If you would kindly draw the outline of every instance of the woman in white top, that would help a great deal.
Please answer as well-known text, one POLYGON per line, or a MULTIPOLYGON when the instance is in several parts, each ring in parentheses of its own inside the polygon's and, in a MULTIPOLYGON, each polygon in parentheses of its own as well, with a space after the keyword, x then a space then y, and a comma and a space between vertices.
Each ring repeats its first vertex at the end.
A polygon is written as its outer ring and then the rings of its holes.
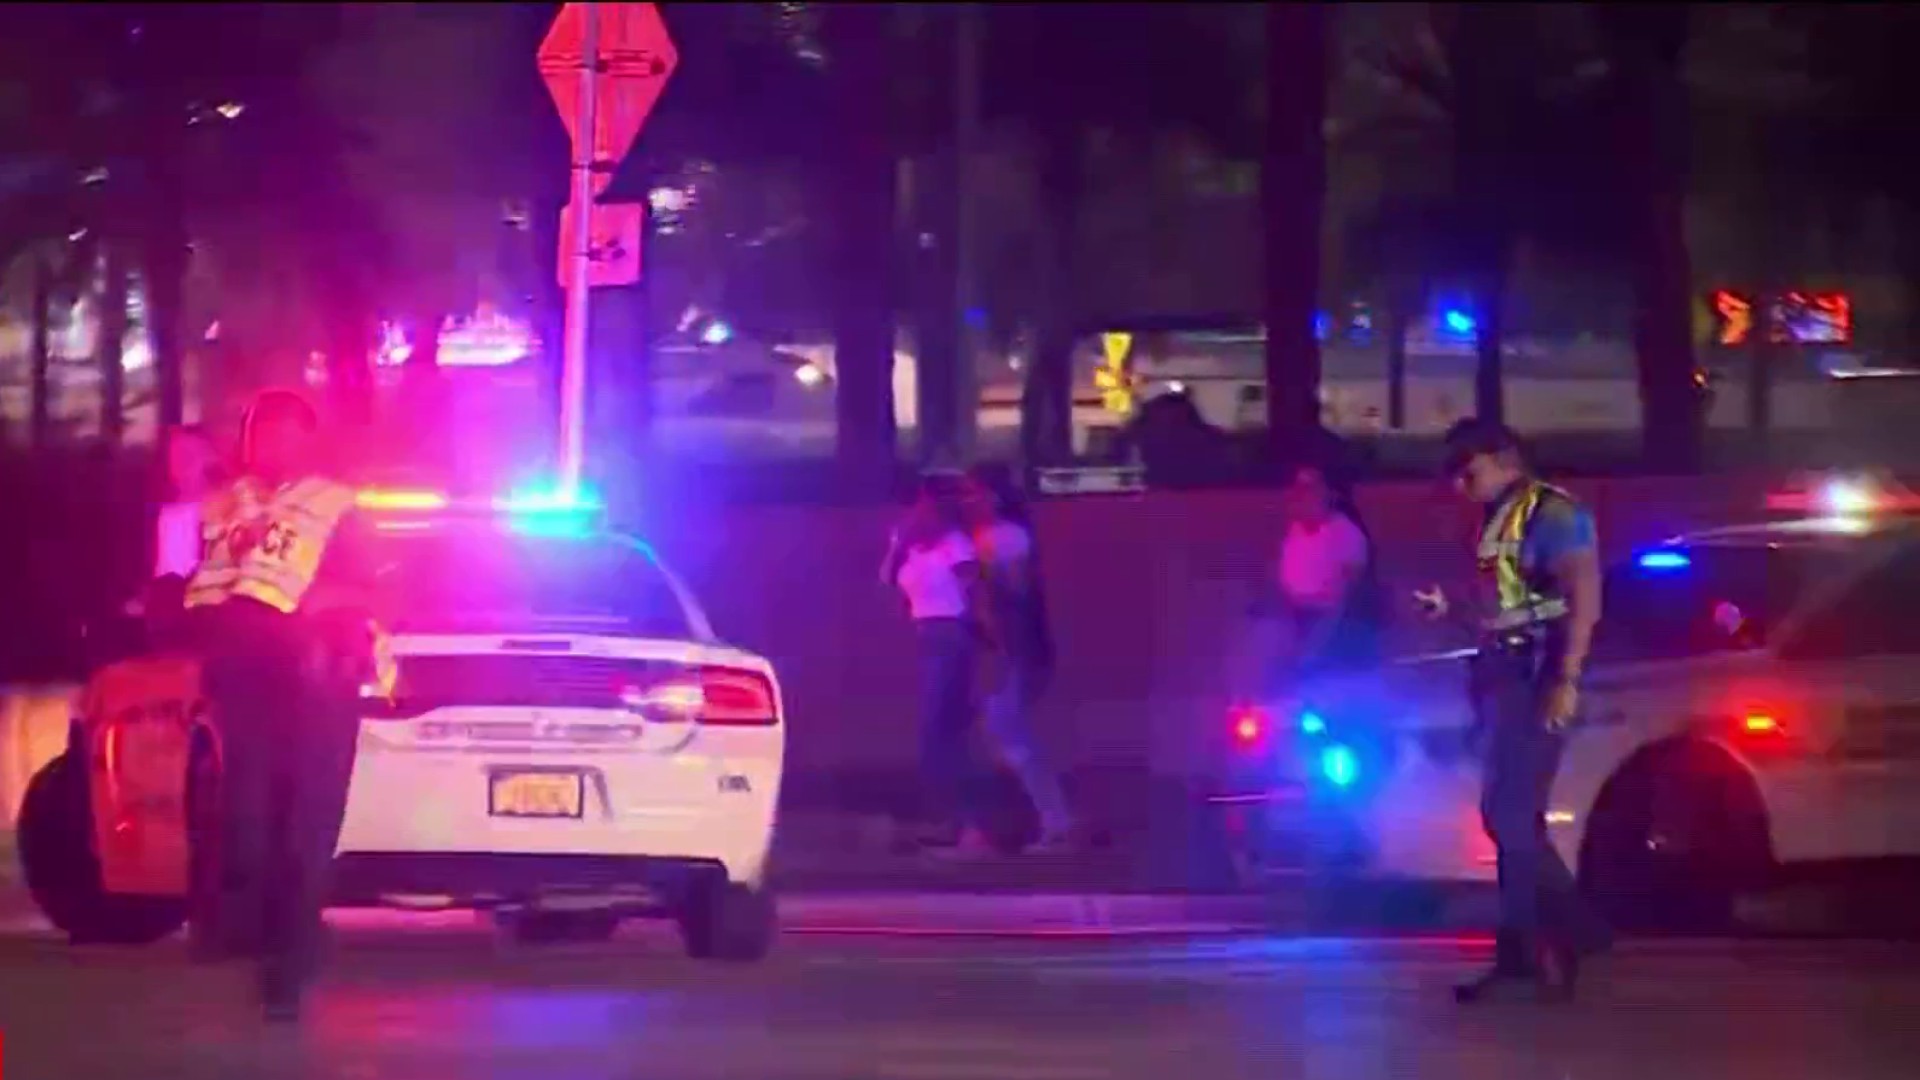
POLYGON ((1369 538, 1351 511, 1337 499, 1324 470, 1314 465, 1296 466, 1282 496, 1287 525, 1275 565, 1275 581, 1288 640, 1286 668, 1296 674, 1361 663, 1373 655, 1377 629, 1377 607, 1370 600, 1373 555, 1369 538))
POLYGON ((1056 656, 1043 594, 1032 526, 1013 478, 1003 467, 984 466, 974 469, 963 503, 982 570, 985 593, 994 610, 994 625, 999 629, 998 678, 983 704, 985 728, 1003 760, 1020 781, 1039 818, 1038 850, 1058 850, 1072 845, 1075 826, 1059 776, 1043 758, 1032 724, 1032 708, 1051 680, 1056 656))
POLYGON ((969 736, 974 714, 973 681, 979 638, 987 635, 990 612, 978 600, 980 578, 977 554, 958 511, 957 489, 952 477, 930 475, 901 525, 892 533, 881 580, 902 592, 915 628, 921 695, 921 762, 925 822, 930 828, 922 842, 941 847, 957 844, 968 818, 964 804, 971 773, 969 736))
POLYGON ((199 426, 183 425, 169 429, 165 437, 166 488, 156 519, 154 578, 172 575, 189 578, 200 562, 203 543, 201 528, 202 502, 218 483, 218 455, 211 440, 199 426))

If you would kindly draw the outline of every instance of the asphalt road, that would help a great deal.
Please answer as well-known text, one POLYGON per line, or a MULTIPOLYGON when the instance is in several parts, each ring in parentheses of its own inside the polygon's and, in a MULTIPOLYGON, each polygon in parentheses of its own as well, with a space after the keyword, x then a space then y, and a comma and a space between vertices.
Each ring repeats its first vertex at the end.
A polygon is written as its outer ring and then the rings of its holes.
POLYGON ((926 938, 790 934, 767 964, 738 969, 684 960, 671 936, 639 927, 609 945, 532 949, 506 945, 466 916, 349 915, 337 921, 333 962, 299 1030, 265 1028, 249 1006, 247 971, 188 967, 178 942, 144 950, 72 949, 42 932, 15 929, 0 939, 0 1073, 10 1080, 290 1077, 353 1080, 616 1080, 723 1077, 745 1080, 1049 1080, 1249 1078, 1567 1080, 1680 1076, 1750 1080, 1906 1079, 1920 1070, 1920 948, 1905 944, 1715 943, 1630 944, 1593 973, 1580 1003, 1558 1008, 1519 1002, 1463 1010, 1449 998, 1450 983, 1485 958, 1486 943, 1469 939, 1147 938, 926 938))

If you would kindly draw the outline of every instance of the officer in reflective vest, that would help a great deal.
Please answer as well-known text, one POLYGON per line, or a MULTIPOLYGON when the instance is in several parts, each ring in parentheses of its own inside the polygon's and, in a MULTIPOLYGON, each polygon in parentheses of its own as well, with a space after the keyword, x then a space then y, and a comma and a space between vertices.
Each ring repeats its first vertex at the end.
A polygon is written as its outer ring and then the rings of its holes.
POLYGON ((374 676, 383 647, 369 632, 371 582, 353 549, 354 490, 325 476, 320 465, 320 421, 313 407, 292 391, 262 394, 247 414, 241 434, 242 476, 206 503, 204 557, 185 590, 189 624, 205 655, 205 688, 220 735, 225 803, 218 846, 220 877, 214 896, 196 898, 209 932, 200 944, 215 954, 258 956, 262 1002, 269 1019, 294 1020, 317 959, 323 905, 355 754, 359 685, 374 676))
POLYGON ((1500 424, 1466 419, 1447 432, 1447 474, 1459 491, 1486 510, 1475 554, 1486 594, 1477 616, 1479 647, 1472 674, 1476 741, 1484 756, 1482 822, 1497 848, 1501 928, 1494 966, 1455 991, 1461 1001, 1475 1001, 1503 988, 1528 986, 1550 1001, 1571 998, 1582 958, 1605 949, 1610 935, 1583 901, 1571 873, 1550 842, 1545 817, 1567 730, 1578 712, 1580 679, 1601 614, 1602 582, 1594 518, 1574 496, 1531 475, 1518 436, 1500 424))

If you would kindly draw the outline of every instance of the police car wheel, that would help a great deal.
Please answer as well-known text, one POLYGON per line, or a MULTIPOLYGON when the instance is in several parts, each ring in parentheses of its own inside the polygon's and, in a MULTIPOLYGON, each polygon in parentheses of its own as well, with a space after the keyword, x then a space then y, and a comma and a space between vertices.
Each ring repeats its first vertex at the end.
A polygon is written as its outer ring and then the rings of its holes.
POLYGON ((1764 811, 1757 794, 1734 765, 1715 750, 1678 746, 1647 755, 1624 770, 1602 792, 1581 861, 1581 880, 1608 923, 1622 930, 1648 932, 1713 932, 1733 928, 1737 896, 1763 873, 1768 860, 1764 811))
POLYGON ((149 945, 176 932, 185 920, 184 905, 178 900, 108 894, 102 888, 98 863, 93 853, 91 820, 84 767, 68 752, 52 760, 33 777, 24 796, 18 820, 17 839, 22 869, 31 897, 48 920, 77 944, 149 945))
POLYGON ((679 914, 678 920, 684 945, 689 955, 695 958, 735 962, 754 962, 764 959, 771 951, 777 932, 777 911, 771 892, 738 884, 729 883, 695 890, 679 914))
POLYGON ((559 911, 534 909, 499 913, 495 915, 496 924, 518 944, 539 945, 609 941, 617 932, 620 920, 618 913, 606 910, 580 911, 559 911))

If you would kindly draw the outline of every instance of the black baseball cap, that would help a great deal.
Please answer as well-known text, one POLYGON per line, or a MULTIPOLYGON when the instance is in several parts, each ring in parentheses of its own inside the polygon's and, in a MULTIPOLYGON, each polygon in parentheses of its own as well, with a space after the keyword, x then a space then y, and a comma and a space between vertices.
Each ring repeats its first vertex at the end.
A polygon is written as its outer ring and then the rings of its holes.
POLYGON ((1444 437, 1445 456, 1443 470, 1447 477, 1457 476, 1474 457, 1510 452, 1521 453, 1525 447, 1517 433, 1500 422, 1478 418, 1468 418, 1457 422, 1449 428, 1444 437))

